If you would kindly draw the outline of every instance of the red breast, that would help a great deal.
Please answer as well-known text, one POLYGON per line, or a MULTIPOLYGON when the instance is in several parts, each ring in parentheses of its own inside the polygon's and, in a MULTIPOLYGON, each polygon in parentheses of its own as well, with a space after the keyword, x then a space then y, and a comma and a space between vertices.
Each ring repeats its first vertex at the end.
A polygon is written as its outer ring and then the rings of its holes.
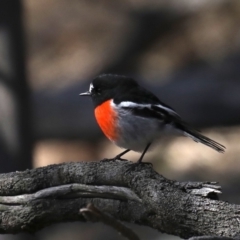
POLYGON ((111 106, 111 100, 108 100, 106 101, 95 108, 95 117, 101 129, 106 136, 112 141, 113 141, 117 140, 118 136, 117 125, 117 113, 111 106))

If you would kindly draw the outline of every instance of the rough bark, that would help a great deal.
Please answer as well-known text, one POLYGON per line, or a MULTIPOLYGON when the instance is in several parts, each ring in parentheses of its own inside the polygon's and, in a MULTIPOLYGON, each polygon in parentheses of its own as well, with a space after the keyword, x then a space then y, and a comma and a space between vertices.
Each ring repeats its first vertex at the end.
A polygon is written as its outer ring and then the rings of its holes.
POLYGON ((221 188, 214 183, 184 183, 168 180, 154 171, 151 166, 146 164, 136 165, 123 161, 86 162, 53 165, 36 169, 10 173, 0 175, 0 233, 34 232, 44 227, 54 223, 66 221, 85 221, 84 217, 79 213, 79 209, 84 208, 88 203, 92 203, 103 212, 107 213, 120 220, 148 226, 163 232, 186 238, 197 236, 213 236, 236 237, 240 235, 240 206, 217 200, 217 194, 221 188))

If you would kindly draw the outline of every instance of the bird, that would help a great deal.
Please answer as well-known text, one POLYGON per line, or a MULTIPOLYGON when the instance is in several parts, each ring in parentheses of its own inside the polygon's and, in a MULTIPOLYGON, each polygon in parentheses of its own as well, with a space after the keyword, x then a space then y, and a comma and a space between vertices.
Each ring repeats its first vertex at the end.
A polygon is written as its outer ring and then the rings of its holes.
POLYGON ((148 150, 151 144, 165 135, 175 135, 189 137, 196 142, 199 142, 221 153, 225 152, 225 146, 203 135, 184 121, 182 119, 178 113, 169 106, 164 103, 156 96, 151 92, 138 84, 138 82, 132 78, 127 76, 111 74, 101 74, 92 80, 88 91, 78 94, 81 96, 90 96, 93 102, 95 117, 98 124, 103 132, 109 140, 121 148, 126 149, 113 158, 116 159, 123 160, 121 157, 131 150, 142 153, 136 163, 142 163, 145 154, 148 150))

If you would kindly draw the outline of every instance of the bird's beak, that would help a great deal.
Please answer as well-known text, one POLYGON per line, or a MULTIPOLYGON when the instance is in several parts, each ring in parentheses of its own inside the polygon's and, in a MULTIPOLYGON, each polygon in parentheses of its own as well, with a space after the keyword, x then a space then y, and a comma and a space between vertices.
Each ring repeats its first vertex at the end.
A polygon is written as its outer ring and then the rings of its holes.
POLYGON ((90 96, 91 94, 88 90, 87 92, 81 93, 80 92, 79 96, 90 96))

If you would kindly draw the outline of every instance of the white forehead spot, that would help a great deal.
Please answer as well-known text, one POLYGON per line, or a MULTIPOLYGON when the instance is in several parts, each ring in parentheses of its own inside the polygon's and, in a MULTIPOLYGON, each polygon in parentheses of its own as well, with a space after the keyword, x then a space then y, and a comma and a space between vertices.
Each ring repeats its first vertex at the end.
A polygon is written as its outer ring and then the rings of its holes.
POLYGON ((92 83, 91 83, 89 88, 89 92, 92 92, 93 88, 94 88, 92 83))

